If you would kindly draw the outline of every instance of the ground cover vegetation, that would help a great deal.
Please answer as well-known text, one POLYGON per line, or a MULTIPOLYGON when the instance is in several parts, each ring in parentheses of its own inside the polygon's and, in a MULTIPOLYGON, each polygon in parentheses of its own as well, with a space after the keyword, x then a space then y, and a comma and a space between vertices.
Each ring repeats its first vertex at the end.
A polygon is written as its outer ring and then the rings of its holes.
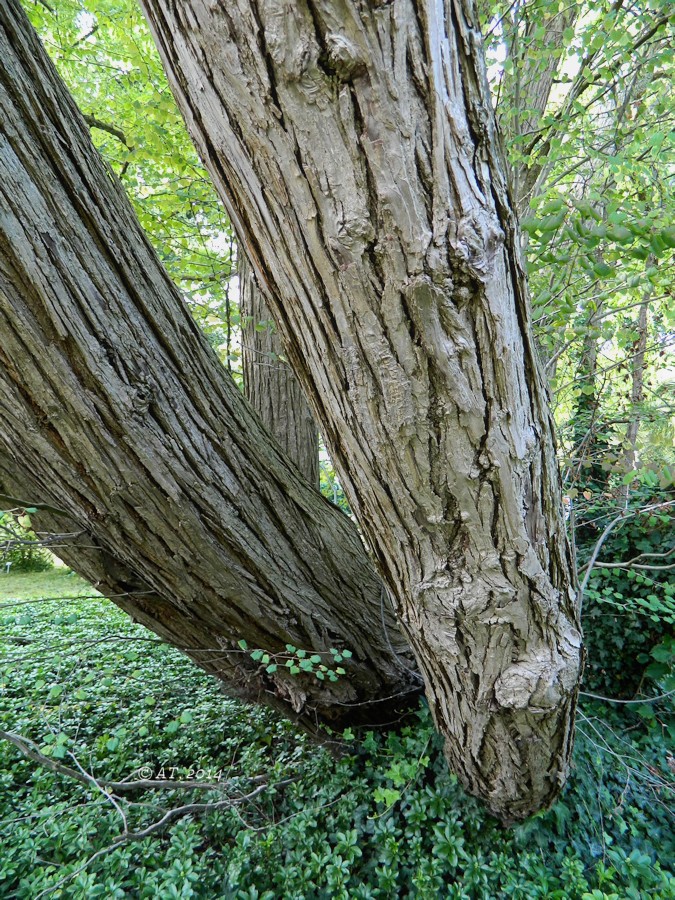
MULTIPOLYGON (((12 896, 268 897, 491 897, 630 898, 674 896, 672 826, 675 570, 673 560, 673 261, 672 26, 667 3, 527 3, 486 5, 483 18, 493 91, 514 170, 515 193, 524 231, 538 347, 549 378, 558 430, 567 519, 582 587, 587 660, 570 784, 553 808, 508 832, 463 793, 444 765, 427 708, 389 733, 366 729, 329 735, 322 750, 282 719, 226 699, 181 655, 140 629, 68 574, 2 576, 2 730, 35 743, 3 743, 3 845, 10 848, 0 868, 0 890, 12 896), (169 774, 175 778, 216 777, 218 788, 110 788, 110 781, 169 774), (47 759, 98 779, 86 784, 45 767, 47 759), (170 811, 205 802, 220 808, 183 810, 155 828, 170 811), (553 86, 542 108, 538 88, 550 77, 553 86)), ((132 2, 61 2, 55 8, 38 2, 25 5, 92 128, 92 136, 132 198, 142 223, 222 360, 240 381, 241 326, 232 231, 182 126, 140 13, 132 2)), ((11 507, 2 522, 15 536, 5 553, 36 552, 31 529, 30 509, 11 507)), ((338 476, 322 453, 322 491, 348 511, 338 476)))
POLYGON ((590 700, 583 703, 571 780, 554 809, 508 831, 463 792, 446 767, 426 707, 401 729, 329 735, 321 748, 272 712, 230 701, 213 691, 213 682, 175 649, 161 643, 99 597, 82 581, 63 571, 2 578, 0 730, 21 734, 44 759, 36 763, 7 741, 1 742, 0 895, 33 900, 37 897, 258 898, 450 897, 459 898, 667 898, 675 896, 665 701, 622 713, 590 700), (48 771, 50 761, 100 779, 100 785, 78 783, 71 775, 48 771), (153 833, 152 829, 168 812, 199 803, 212 804, 206 812, 184 810, 153 833), (205 788, 168 785, 191 780, 211 783, 205 788), (131 792, 116 788, 111 781, 137 783, 131 792), (159 777, 159 789, 142 784, 159 777))

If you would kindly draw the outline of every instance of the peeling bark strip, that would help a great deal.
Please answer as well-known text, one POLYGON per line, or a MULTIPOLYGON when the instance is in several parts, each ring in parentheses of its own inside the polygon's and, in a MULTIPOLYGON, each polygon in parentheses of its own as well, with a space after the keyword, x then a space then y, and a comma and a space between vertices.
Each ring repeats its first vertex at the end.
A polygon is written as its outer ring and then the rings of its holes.
POLYGON ((283 348, 274 328, 270 313, 244 254, 239 250, 238 269, 240 289, 240 305, 242 320, 242 355, 245 395, 265 425, 310 484, 318 488, 320 479, 318 433, 313 417, 301 388, 288 363, 279 358, 283 348))
POLYGON ((574 577, 562 518, 552 422, 530 335, 528 302, 513 215, 485 77, 480 35, 471 0, 364 2, 360 0, 184 0, 142 0, 170 80, 200 154, 209 167, 284 338, 287 354, 312 406, 347 494, 390 590, 427 683, 427 696, 452 768, 504 821, 522 818, 553 802, 567 774, 580 660, 574 577))
POLYGON ((383 623, 400 646, 392 616, 381 604, 382 589, 350 521, 301 478, 270 437, 211 351, 144 236, 125 195, 92 146, 86 126, 29 25, 18 0, 0 3, 0 448, 23 495, 41 489, 35 500, 66 511, 105 554, 92 560, 74 547, 67 561, 114 593, 125 583, 142 584, 150 596, 130 596, 118 605, 179 647, 192 647, 191 658, 228 683, 244 680, 243 691, 314 722, 318 718, 346 721, 390 716, 395 703, 377 702, 410 689, 410 675, 391 648, 383 623), (251 647, 279 653, 286 643, 318 652, 344 646, 354 653, 348 676, 326 687, 311 677, 296 678, 252 667, 236 644, 243 637, 251 647))

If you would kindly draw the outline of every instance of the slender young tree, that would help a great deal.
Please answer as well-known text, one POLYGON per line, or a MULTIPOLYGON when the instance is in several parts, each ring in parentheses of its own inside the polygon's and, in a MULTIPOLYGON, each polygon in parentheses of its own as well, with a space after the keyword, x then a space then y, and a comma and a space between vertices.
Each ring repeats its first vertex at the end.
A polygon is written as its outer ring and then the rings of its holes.
MULTIPOLYGON (((573 3, 560 7, 547 3, 514 2, 501 17, 501 31, 511 65, 508 71, 504 72, 499 86, 498 113, 502 130, 507 141, 515 145, 516 153, 524 151, 541 132, 541 121, 548 107, 554 82, 560 72, 565 44, 565 35, 573 26, 579 15, 579 6, 573 3)), ((547 161, 548 154, 544 149, 536 159, 528 159, 526 166, 522 161, 512 167, 513 195, 517 211, 522 217, 529 212, 529 204, 547 161)))
MULTIPOLYGON (((629 414, 624 444, 624 465, 626 473, 633 471, 636 465, 638 437, 642 414, 642 407, 645 397, 645 383, 646 353, 648 334, 649 307, 653 288, 649 285, 644 299, 639 308, 635 329, 637 336, 631 349, 632 353, 630 368, 631 372, 631 382, 629 414)), ((650 256, 647 261, 647 267, 654 266, 656 262, 654 257, 650 256)), ((625 485, 625 494, 628 498, 630 485, 625 485)))

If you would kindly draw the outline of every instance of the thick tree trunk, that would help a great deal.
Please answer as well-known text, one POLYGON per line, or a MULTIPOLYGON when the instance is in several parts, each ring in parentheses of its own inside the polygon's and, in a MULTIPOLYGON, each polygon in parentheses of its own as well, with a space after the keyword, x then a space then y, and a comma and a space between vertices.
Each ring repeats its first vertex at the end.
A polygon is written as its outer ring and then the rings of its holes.
POLYGON ((391 715, 393 702, 382 699, 410 691, 411 677, 389 642, 401 645, 391 613, 382 603, 383 591, 350 521, 304 481, 269 436, 209 348, 143 234, 126 197, 93 148, 87 128, 15 0, 0 4, 0 334, 0 442, 11 472, 24 489, 39 486, 39 500, 65 511, 129 577, 102 572, 75 547, 68 561, 82 573, 117 594, 120 579, 153 592, 140 598, 132 591, 120 605, 163 636, 187 648, 199 663, 225 680, 251 680, 248 695, 273 694, 275 702, 309 720, 321 718, 341 721, 391 715), (330 657, 329 647, 352 649, 348 676, 324 685, 311 676, 291 677, 284 665, 268 674, 238 648, 239 639, 271 653, 283 652, 286 643, 330 657))
POLYGON ((265 425, 310 484, 319 487, 319 463, 318 432, 310 409, 295 375, 283 357, 283 349, 270 314, 244 253, 240 250, 238 258, 242 328, 242 354, 245 395, 265 425))
POLYGON ((362 5, 354 0, 234 0, 230 3, 143 1, 177 100, 249 256, 347 493, 391 592, 427 683, 427 697, 451 764, 466 786, 505 820, 522 818, 553 801, 567 773, 580 660, 575 582, 563 523, 551 418, 530 335, 528 303, 502 155, 498 151, 477 23, 469 0, 446 4, 407 0, 362 5))
MULTIPOLYGON (((85 532, 62 510, 43 506, 35 498, 40 497, 43 489, 10 459, 0 453, 0 508, 39 506, 37 513, 31 515, 38 537, 58 537, 58 556, 133 619, 182 652, 203 670, 217 679, 220 687, 226 695, 246 702, 266 705, 293 719, 309 732, 321 734, 317 727, 321 718, 310 700, 299 711, 289 707, 288 696, 274 689, 268 679, 261 675, 261 667, 248 653, 223 651, 220 630, 216 628, 206 631, 201 619, 184 615, 176 606, 173 597, 160 594, 154 590, 133 570, 99 544, 92 532, 85 532)), ((411 691, 390 704, 382 701, 346 709, 335 708, 324 718, 337 724, 364 721, 370 722, 404 713, 407 699, 416 696, 417 691, 411 691)))

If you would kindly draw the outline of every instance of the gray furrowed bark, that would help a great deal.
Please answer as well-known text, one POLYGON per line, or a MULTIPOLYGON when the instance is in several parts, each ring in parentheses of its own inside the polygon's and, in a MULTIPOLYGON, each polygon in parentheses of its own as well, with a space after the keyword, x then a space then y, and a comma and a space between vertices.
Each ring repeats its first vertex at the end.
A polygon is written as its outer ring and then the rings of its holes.
POLYGON ((552 803, 567 775, 581 657, 575 581, 563 522, 552 423, 531 337, 527 291, 519 253, 519 237, 486 82, 478 23, 470 0, 396 0, 369 4, 356 0, 234 0, 229 2, 142 0, 169 78, 191 134, 216 183, 281 332, 289 360, 305 390, 352 507, 391 593, 421 669, 432 714, 446 741, 447 760, 468 788, 506 822, 524 817, 552 803))
POLYGON ((268 435, 207 344, 143 234, 125 195, 94 149, 85 124, 35 36, 17 0, 9 0, 0 7, 0 449, 7 469, 25 493, 38 488, 36 500, 65 511, 105 554, 105 565, 73 548, 67 561, 110 593, 119 593, 119 581, 141 584, 151 592, 141 600, 132 591, 121 606, 178 646, 193 648, 192 657, 226 683, 241 682, 241 692, 280 706, 307 722, 389 719, 399 703, 384 698, 411 693, 411 677, 390 645, 403 646, 391 613, 382 603, 382 588, 351 522, 304 481, 268 435), (282 652, 286 643, 322 654, 330 662, 329 647, 352 649, 348 676, 324 685, 311 676, 291 677, 283 665, 273 674, 252 663, 237 645, 240 639, 271 653, 282 652))

